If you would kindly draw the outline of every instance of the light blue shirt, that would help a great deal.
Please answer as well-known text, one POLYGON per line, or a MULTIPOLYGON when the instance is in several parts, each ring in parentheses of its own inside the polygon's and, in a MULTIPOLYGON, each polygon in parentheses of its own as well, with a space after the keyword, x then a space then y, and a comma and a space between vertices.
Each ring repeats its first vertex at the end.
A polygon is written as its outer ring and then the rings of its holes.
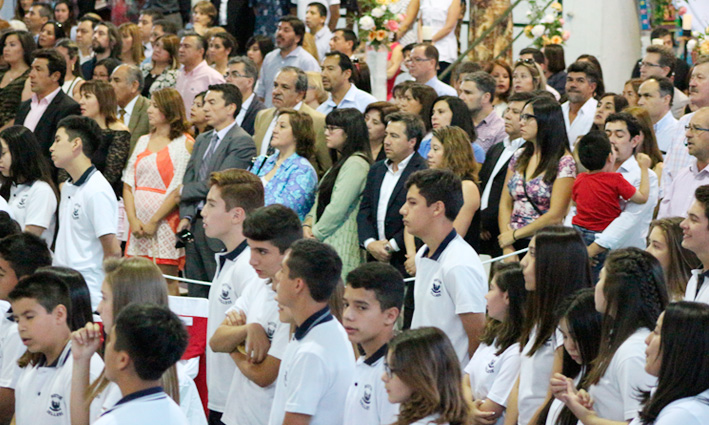
POLYGON ((363 113, 368 105, 377 101, 375 97, 365 91, 358 89, 353 83, 340 103, 336 105, 332 98, 332 93, 328 94, 328 99, 316 109, 317 111, 326 115, 336 108, 354 108, 363 113))
POLYGON ((300 46, 299 46, 290 53, 285 58, 281 56, 280 49, 276 49, 266 55, 262 64, 261 73, 259 80, 259 84, 256 88, 256 95, 263 99, 267 108, 273 107, 272 98, 273 83, 279 71, 286 66, 294 66, 300 68, 305 72, 310 71, 320 72, 321 68, 317 60, 300 46))
POLYGON ((432 87, 436 92, 438 96, 446 96, 444 95, 453 96, 458 96, 458 95, 455 89, 449 85, 444 83, 435 76, 425 83, 428 86, 432 87))
POLYGON ((657 141, 658 146, 660 150, 664 154, 668 152, 672 144, 672 142, 676 136, 678 131, 678 120, 674 118, 671 111, 668 111, 653 127, 657 141))

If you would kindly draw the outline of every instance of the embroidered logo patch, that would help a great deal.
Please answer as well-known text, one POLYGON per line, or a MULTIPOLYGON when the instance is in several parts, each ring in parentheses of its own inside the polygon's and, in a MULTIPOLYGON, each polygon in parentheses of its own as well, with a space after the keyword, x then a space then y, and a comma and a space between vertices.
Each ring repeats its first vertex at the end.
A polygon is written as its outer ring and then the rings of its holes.
POLYGON ((231 294, 232 290, 231 285, 228 283, 223 283, 220 290, 219 301, 223 304, 232 304, 231 294))
POLYGON ((497 359, 495 358, 490 361, 490 362, 486 367, 485 372, 489 374, 495 372, 495 364, 497 359))
POLYGON ((267 327, 265 331, 269 340, 272 340, 275 333, 277 327, 277 323, 275 322, 268 322, 267 327))
POLYGON ((432 283, 431 290, 431 295, 434 297, 440 297, 442 294, 442 281, 439 279, 434 279, 432 283))
POLYGON ((366 410, 369 410, 371 405, 372 397, 372 392, 373 388, 370 384, 364 386, 364 393, 360 401, 360 406, 366 410))
POLYGON ((27 200, 28 196, 28 194, 24 194, 17 205, 18 210, 19 209, 25 209, 26 207, 27 200))
POLYGON ((77 203, 75 203, 73 208, 72 217, 72 218, 76 220, 80 219, 81 207, 81 205, 77 203))
POLYGON ((64 414, 62 407, 62 403, 63 397, 58 394, 52 394, 50 398, 50 405, 47 411, 48 414, 55 417, 63 416, 64 414))

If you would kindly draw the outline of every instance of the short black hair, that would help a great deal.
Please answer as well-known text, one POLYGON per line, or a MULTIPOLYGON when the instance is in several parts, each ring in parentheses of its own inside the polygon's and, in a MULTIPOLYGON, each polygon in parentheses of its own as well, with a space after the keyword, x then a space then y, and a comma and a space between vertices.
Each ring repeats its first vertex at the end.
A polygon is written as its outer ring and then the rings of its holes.
POLYGON ((282 255, 296 241, 303 238, 302 225, 298 216, 293 210, 281 204, 274 204, 259 208, 247 216, 243 223, 243 233, 245 237, 254 240, 264 242, 268 242, 277 247, 282 255))
POLYGON ((60 78, 57 85, 62 86, 64 82, 66 71, 66 62, 64 57, 57 50, 46 48, 44 49, 37 49, 32 54, 32 60, 41 59, 45 59, 48 61, 47 68, 50 76, 56 72, 60 72, 60 78))
POLYGON ((57 129, 64 128, 70 140, 79 137, 82 141, 82 150, 85 155, 90 158, 96 150, 100 143, 102 138, 102 131, 98 124, 94 119, 87 117, 75 115, 71 115, 61 119, 57 125, 57 129))
POLYGON ((311 298, 317 302, 325 302, 329 300, 339 281, 342 270, 342 261, 332 246, 312 239, 302 239, 292 243, 286 262, 289 272, 288 278, 292 279, 301 278, 307 285, 311 298))
POLYGON ((659 87, 659 93, 661 97, 669 95, 670 97, 670 107, 673 103, 674 97, 674 86, 672 82, 669 78, 665 77, 648 77, 645 81, 653 80, 657 82, 659 87))
POLYGON ((352 50, 356 49, 358 45, 358 39, 357 35, 353 30, 346 28, 338 28, 332 33, 338 32, 338 31, 342 32, 343 38, 348 42, 352 42, 352 50))
POLYGON ((338 65, 341 69, 343 73, 348 70, 351 71, 350 82, 354 73, 354 66, 350 58, 345 54, 341 52, 337 51, 333 51, 325 54, 325 57, 338 57, 338 65))
POLYGON ((669 69, 667 76, 672 76, 674 72, 677 61, 672 48, 667 46, 661 45, 651 45, 646 48, 646 53, 655 53, 659 55, 659 65, 663 67, 668 67, 669 69))
POLYGON ((403 278, 400 272, 395 268, 389 264, 377 262, 369 262, 359 266, 348 273, 346 279, 347 285, 356 289, 360 288, 373 291, 382 311, 395 307, 401 310, 403 304, 404 292, 405 288, 403 278))
POLYGON ((37 6, 40 8, 39 13, 40 17, 45 17, 51 20, 53 16, 53 10, 51 5, 47 3, 36 1, 32 3, 31 7, 37 6))
POLYGON ((468 61, 464 61, 457 64, 453 69, 451 76, 451 81, 456 82, 459 80, 460 76, 466 74, 470 74, 482 70, 482 66, 477 62, 468 61))
POLYGON ((302 46, 304 39, 305 33, 306 31, 304 22, 297 17, 292 15, 287 15, 280 18, 278 22, 280 23, 283 22, 290 24, 296 36, 301 37, 297 44, 298 46, 302 46))
POLYGON ((67 313, 67 327, 70 327, 72 306, 69 290, 66 284, 59 278, 55 276, 51 276, 32 274, 21 279, 13 290, 8 295, 11 304, 21 299, 33 299, 45 309, 50 314, 57 306, 61 305, 65 306, 67 313))
POLYGON ((153 304, 130 304, 123 309, 116 319, 115 332, 114 351, 126 351, 131 359, 136 373, 140 379, 147 381, 154 381, 160 379, 164 372, 180 360, 188 345, 189 335, 180 318, 167 307, 153 304))
POLYGON ((637 119, 632 115, 626 112, 618 112, 609 115, 606 119, 605 123, 616 122, 626 122, 627 129, 630 134, 631 138, 637 136, 641 133, 641 128, 639 123, 637 119))
POLYGON ((462 181, 452 171, 445 169, 429 169, 415 172, 410 176, 406 182, 406 189, 408 190, 413 186, 417 187, 421 196, 425 199, 428 206, 435 202, 442 201, 445 207, 445 215, 450 221, 454 221, 463 204, 462 181))
POLYGON ((531 47, 527 47, 527 48, 522 49, 519 54, 519 56, 521 56, 527 54, 531 54, 533 58, 536 63, 541 65, 545 63, 545 58, 544 54, 540 49, 531 47))
POLYGON ((599 92, 602 83, 603 85, 601 74, 597 66, 590 62, 586 61, 576 61, 569 66, 566 73, 577 72, 584 73, 589 81, 596 84, 596 89, 598 94, 601 95, 603 94, 599 92))
POLYGON ((530 92, 518 92, 520 93, 515 93, 511 94, 507 101, 508 103, 513 102, 525 102, 525 103, 531 100, 535 97, 534 93, 530 92))
POLYGON ((233 116, 236 117, 239 113, 241 109, 243 97, 239 89, 235 85, 224 83, 220 84, 214 84, 209 86, 208 89, 210 91, 220 92, 221 93, 225 103, 225 106, 236 105, 236 108, 233 116))
POLYGON ((90 291, 84 278, 78 271, 66 267, 46 266, 37 269, 33 276, 44 278, 57 278, 64 283, 69 291, 71 306, 71 314, 67 323, 71 331, 76 331, 82 328, 88 323, 93 321, 93 310, 91 306, 91 298, 90 291))
POLYGON ((4 238, 11 235, 19 234, 22 230, 20 226, 16 221, 12 219, 8 212, 4 211, 0 211, 0 238, 4 238))
POLYGON ((702 204, 704 211, 706 217, 709 218, 709 185, 703 185, 698 187, 695 191, 694 196, 698 203, 702 204))
POLYGON ((308 7, 314 6, 318 9, 318 13, 319 13, 321 17, 327 17, 327 9, 322 3, 318 2, 312 2, 308 4, 308 7))
POLYGON ((400 122, 404 124, 406 129, 405 130, 407 139, 416 138, 416 148, 417 150, 425 131, 425 127, 422 119, 417 115, 405 112, 395 112, 388 115, 385 120, 387 125, 392 122, 400 122))
MULTIPOLYGON (((91 22, 91 26, 93 30, 95 25, 102 21, 103 20, 99 19, 91 14, 87 13, 83 15, 78 19, 78 23, 82 22, 87 21, 91 22)), ((146 11, 141 11, 141 14, 145 14, 146 11)))
POLYGON ((153 8, 149 8, 140 11, 139 15, 150 16, 151 18, 153 23, 157 20, 162 18, 163 14, 158 10, 153 8))
POLYGON ((590 171, 597 171, 602 169, 605 165, 607 159, 612 149, 610 141, 604 132, 593 130, 582 137, 578 143, 577 148, 578 157, 582 165, 590 171))
MULTIPOLYGON (((153 27, 157 26, 161 26, 163 30, 163 33, 168 34, 172 34, 177 35, 178 31, 176 24, 172 21, 162 18, 153 21, 153 27)), ((190 33, 189 35, 194 35, 190 33)))
POLYGON ((25 232, 8 236, 0 240, 0 257, 9 263, 13 269, 18 279, 31 274, 41 267, 51 266, 52 262, 51 254, 45 241, 40 237, 30 233, 25 232))

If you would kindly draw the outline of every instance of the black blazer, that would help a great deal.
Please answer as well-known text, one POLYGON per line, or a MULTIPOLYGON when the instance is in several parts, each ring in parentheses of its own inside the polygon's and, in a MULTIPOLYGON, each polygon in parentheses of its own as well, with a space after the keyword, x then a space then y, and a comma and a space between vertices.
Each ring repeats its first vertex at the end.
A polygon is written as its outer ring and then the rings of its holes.
POLYGON ((500 142, 492 146, 488 151, 484 162, 479 173, 479 177, 481 182, 481 189, 482 191, 492 178, 492 186, 490 192, 487 209, 481 211, 481 225, 482 229, 489 231, 496 237, 499 233, 498 216, 500 200, 505 181, 509 159, 494 177, 491 175, 493 170, 505 148, 504 143, 500 142))
POLYGON ((249 0, 210 0, 219 12, 221 2, 228 2, 227 7, 227 24, 223 26, 225 30, 231 34, 237 39, 238 45, 238 54, 242 55, 246 54, 246 45, 249 38, 253 35, 255 27, 255 16, 252 7, 249 6, 249 0))
POLYGON ((249 135, 253 136, 255 128, 254 128, 256 116, 258 112, 266 108, 265 104, 258 99, 254 94, 253 99, 247 110, 243 120, 241 126, 249 135))
MULTIPOLYGON (((401 250, 392 254, 391 264, 401 271, 405 260, 404 227, 400 210, 406 199, 405 183, 410 175, 415 172, 427 168, 425 159, 417 153, 415 153, 403 171, 390 197, 385 217, 385 236, 387 240, 394 239, 401 250)), ((365 241, 371 238, 379 239, 377 227, 377 214, 381 185, 387 170, 385 161, 379 161, 372 165, 368 174, 357 218, 359 243, 363 246, 365 241)))
MULTIPOLYGON (((62 119, 70 115, 80 115, 81 113, 79 104, 61 90, 59 92, 48 106, 38 123, 34 131, 36 138, 39 143, 43 153, 49 158, 50 157, 49 148, 53 144, 58 122, 62 119)), ((30 110, 31 99, 21 103, 16 116, 15 121, 15 125, 23 125, 26 118, 30 110)))

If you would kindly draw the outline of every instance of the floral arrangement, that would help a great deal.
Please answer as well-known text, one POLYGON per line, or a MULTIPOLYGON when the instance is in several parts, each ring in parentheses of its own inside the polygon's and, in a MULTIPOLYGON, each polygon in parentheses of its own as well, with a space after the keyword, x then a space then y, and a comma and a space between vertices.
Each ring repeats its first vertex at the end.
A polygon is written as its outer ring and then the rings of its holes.
POLYGON ((524 28, 524 32, 527 37, 535 40, 531 43, 536 47, 541 48, 549 44, 564 44, 569 38, 571 34, 567 31, 563 30, 564 20, 562 16, 562 5, 556 1, 550 4, 551 12, 546 14, 543 6, 538 5, 536 0, 528 0, 530 9, 527 15, 532 23, 524 28))
POLYGON ((703 34, 697 31, 693 31, 692 36, 697 39, 692 39, 687 42, 687 48, 690 52, 696 50, 699 55, 709 55, 709 27, 707 27, 703 34))
POLYGON ((404 21, 404 15, 400 14, 396 14, 390 10, 389 5, 399 0, 360 0, 359 3, 361 13, 361 17, 358 22, 359 32, 359 38, 366 41, 368 45, 377 48, 380 46, 386 46, 392 37, 392 34, 399 30, 400 22, 404 21))

